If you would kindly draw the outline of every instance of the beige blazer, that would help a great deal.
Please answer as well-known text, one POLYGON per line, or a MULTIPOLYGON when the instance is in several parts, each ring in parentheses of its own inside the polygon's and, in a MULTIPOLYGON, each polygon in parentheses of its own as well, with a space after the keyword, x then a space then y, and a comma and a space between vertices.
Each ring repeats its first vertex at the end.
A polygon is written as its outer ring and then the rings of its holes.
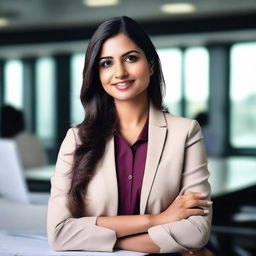
MULTIPOLYGON (((196 121, 164 113, 156 109, 151 104, 149 114, 149 122, 148 147, 146 163, 141 195, 140 214, 150 214, 159 213, 166 209, 178 195, 189 191, 206 193, 210 200, 210 187, 208 181, 209 175, 205 150, 199 125, 196 121)), ((107 143, 104 156, 99 162, 96 169, 96 173, 89 185, 86 197, 86 217, 78 218, 73 218, 67 206, 67 194, 70 184, 70 178, 69 173, 72 167, 73 157, 72 153, 80 142, 78 137, 76 128, 71 128, 68 132, 61 146, 56 166, 56 170, 51 180, 52 185, 48 208, 48 239, 51 247, 56 250, 112 251, 116 240, 115 231, 95 225, 97 216, 112 216, 117 215, 118 203, 118 188, 115 165, 114 144, 113 138, 107 143)), ((203 247, 208 241, 211 223, 211 207, 210 212, 207 216, 192 216, 183 220, 152 227, 148 231, 149 236, 161 248, 161 253, 176 252, 186 248, 196 248, 203 247)))

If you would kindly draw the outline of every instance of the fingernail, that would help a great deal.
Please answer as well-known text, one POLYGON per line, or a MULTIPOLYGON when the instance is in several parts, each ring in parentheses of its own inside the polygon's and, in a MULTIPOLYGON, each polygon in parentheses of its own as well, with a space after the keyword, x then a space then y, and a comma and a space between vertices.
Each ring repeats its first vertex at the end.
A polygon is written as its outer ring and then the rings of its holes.
POLYGON ((208 206, 209 205, 212 205, 213 203, 213 201, 207 201, 208 206))
POLYGON ((204 209, 204 214, 208 214, 209 212, 210 211, 206 209, 205 211, 204 209))
POLYGON ((201 193, 202 196, 205 197, 208 195, 205 193, 201 193))

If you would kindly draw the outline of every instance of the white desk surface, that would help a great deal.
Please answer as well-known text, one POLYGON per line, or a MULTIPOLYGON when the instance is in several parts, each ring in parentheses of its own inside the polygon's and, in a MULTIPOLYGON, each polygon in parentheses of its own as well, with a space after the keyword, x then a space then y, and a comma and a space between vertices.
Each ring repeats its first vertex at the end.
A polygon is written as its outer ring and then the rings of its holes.
POLYGON ((210 176, 209 181, 211 185, 212 191, 212 196, 217 196, 229 193, 246 188, 253 185, 256 185, 256 157, 230 157, 225 159, 218 159, 210 158, 208 167, 210 172, 210 176))
POLYGON ((29 204, 19 203, 1 198, 0 199, 0 256, 13 256, 17 255, 22 256, 52 256, 56 255, 63 256, 105 256, 107 255, 134 256, 147 255, 142 253, 120 250, 111 253, 95 252, 74 251, 60 252, 55 252, 50 249, 48 243, 46 236, 47 214, 47 205, 29 204))
POLYGON ((46 232, 47 214, 47 205, 33 204, 17 203, 19 202, 11 201, 6 199, 0 198, 0 230, 6 230, 13 231, 11 230, 18 231, 16 230, 23 231, 39 231, 46 232))
POLYGON ((145 253, 141 253, 119 250, 112 253, 72 251, 64 252, 54 252, 49 247, 46 235, 46 226, 47 206, 45 205, 22 204, 0 198, 0 256, 13 256, 17 255, 22 256, 52 256, 56 255, 63 256, 107 256, 105 255, 136 256, 145 255, 145 253))
POLYGON ((48 244, 48 242, 45 234, 38 233, 34 232, 30 233, 26 232, 10 232, 0 231, 0 256, 36 256, 68 256, 108 256, 112 255, 125 256, 134 256, 147 255, 143 253, 122 250, 118 250, 110 253, 102 252, 97 252, 75 251, 66 251, 56 252, 51 250, 48 244))
POLYGON ((50 166, 45 166, 29 169, 25 170, 25 178, 28 179, 40 181, 49 181, 54 172, 55 168, 55 165, 48 165, 50 166))

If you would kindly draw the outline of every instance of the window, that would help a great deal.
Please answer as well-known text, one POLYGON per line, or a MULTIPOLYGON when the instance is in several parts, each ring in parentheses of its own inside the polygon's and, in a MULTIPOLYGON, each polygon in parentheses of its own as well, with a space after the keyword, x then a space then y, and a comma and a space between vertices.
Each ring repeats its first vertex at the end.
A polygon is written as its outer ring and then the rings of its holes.
POLYGON ((12 105, 13 106, 19 109, 23 109, 23 66, 21 61, 14 59, 16 60, 11 60, 7 61, 4 67, 5 78, 4 85, 5 83, 4 98, 4 104, 12 105))
POLYGON ((158 49, 157 51, 162 65, 162 69, 166 85, 166 92, 164 100, 164 104, 168 107, 169 111, 174 114, 179 115, 181 114, 181 82, 182 54, 181 50, 172 48, 174 49, 158 49))
POLYGON ((231 66, 230 89, 231 112, 230 119, 230 141, 232 146, 238 148, 256 148, 256 78, 255 74, 256 60, 256 42, 254 43, 245 43, 235 44, 231 49, 231 66))
POLYGON ((84 54, 76 54, 72 56, 71 61, 71 121, 73 126, 82 122, 84 118, 84 110, 82 105, 80 101, 80 92, 82 84, 82 75, 84 63, 84 54))
POLYGON ((209 83, 209 58, 207 49, 203 47, 193 47, 187 49, 184 54, 184 73, 185 75, 184 80, 185 84, 184 87, 185 99, 186 103, 185 110, 186 116, 190 118, 194 118, 199 112, 208 112, 209 83))
POLYGON ((48 57, 42 57, 37 60, 36 65, 36 131, 37 135, 41 138, 46 148, 50 148, 54 147, 55 137, 55 107, 56 103, 55 98, 55 67, 53 59, 48 57))

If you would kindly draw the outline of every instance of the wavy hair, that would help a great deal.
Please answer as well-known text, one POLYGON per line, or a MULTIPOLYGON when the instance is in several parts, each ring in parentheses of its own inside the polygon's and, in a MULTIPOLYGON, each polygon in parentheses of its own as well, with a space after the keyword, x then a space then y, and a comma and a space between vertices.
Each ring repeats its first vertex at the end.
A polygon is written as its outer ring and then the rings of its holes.
POLYGON ((104 154, 105 146, 108 140, 112 137, 117 125, 118 120, 113 98, 104 91, 99 78, 99 57, 101 52, 102 46, 106 40, 120 33, 122 33, 129 37, 137 46, 143 50, 147 59, 153 66, 154 72, 150 78, 150 82, 147 90, 149 98, 153 105, 158 109, 162 109, 162 102, 164 90, 164 80, 158 55, 155 48, 146 32, 141 28, 137 22, 128 17, 123 16, 110 19, 102 23, 97 29, 93 35, 88 45, 85 58, 83 73, 83 80, 80 97, 83 106, 85 111, 85 117, 82 123, 78 124, 78 135, 81 141, 74 154, 74 160, 71 175, 71 184, 69 192, 69 207, 74 217, 81 217, 85 215, 84 211, 86 202, 85 197, 88 185, 94 175, 97 164, 104 154))

